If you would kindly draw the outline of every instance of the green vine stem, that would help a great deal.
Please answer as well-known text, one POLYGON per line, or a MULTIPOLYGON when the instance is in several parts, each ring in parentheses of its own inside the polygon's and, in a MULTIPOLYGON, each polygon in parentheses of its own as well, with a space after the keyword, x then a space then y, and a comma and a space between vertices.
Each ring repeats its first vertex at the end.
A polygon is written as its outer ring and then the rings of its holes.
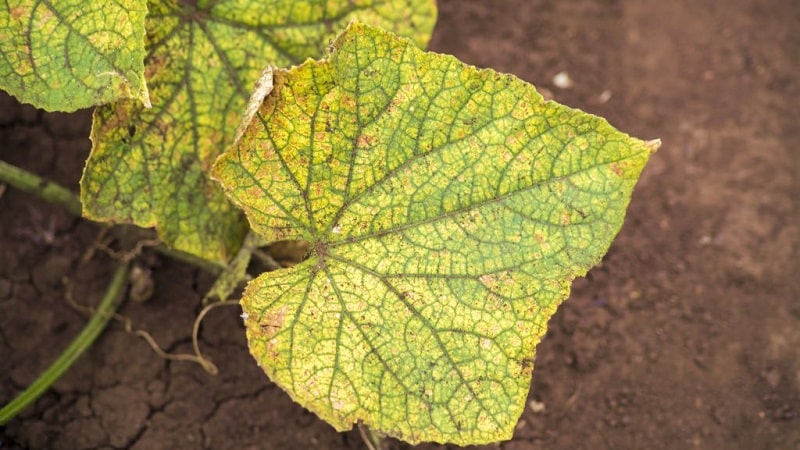
MULTIPOLYGON (((82 207, 79 198, 69 190, 58 184, 47 180, 23 169, 0 160, 0 181, 21 190, 32 194, 52 203, 60 205, 73 215, 82 217, 82 207)), ((193 255, 172 249, 161 244, 154 247, 155 251, 166 256, 195 266, 205 270, 215 275, 221 273, 224 267, 193 255)))
POLYGON ((123 264, 117 269, 111 282, 101 302, 90 320, 81 332, 51 366, 43 373, 18 396, 0 410, 0 426, 6 423, 35 401, 57 380, 61 377, 95 340, 105 327, 109 320, 114 314, 120 302, 115 301, 120 297, 128 281, 130 272, 130 264, 123 264))
POLYGON ((71 192, 67 189, 55 183, 43 179, 35 175, 20 168, 0 160, 0 180, 14 187, 24 191, 38 196, 49 202, 57 204, 63 207, 72 214, 79 216, 81 215, 81 204, 78 198, 71 192))

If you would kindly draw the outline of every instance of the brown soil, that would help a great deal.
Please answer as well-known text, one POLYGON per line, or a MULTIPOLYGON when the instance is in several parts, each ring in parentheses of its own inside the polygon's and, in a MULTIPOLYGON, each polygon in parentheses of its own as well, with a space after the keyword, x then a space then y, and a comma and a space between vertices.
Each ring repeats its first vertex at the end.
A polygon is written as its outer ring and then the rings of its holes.
MULTIPOLYGON (((800 157, 800 2, 791 0, 669 1, 578 0, 572 2, 441 0, 440 20, 430 48, 458 56, 469 63, 515 74, 561 102, 607 117, 616 126, 642 138, 662 138, 664 144, 647 168, 631 203, 627 222, 602 265, 575 283, 573 294, 553 318, 538 352, 529 403, 512 441, 484 448, 522 449, 691 448, 716 449, 800 449, 800 204, 800 157), (571 89, 558 89, 550 80, 562 70, 575 82, 571 89)), ((194 364, 162 361, 141 341, 114 324, 52 390, 0 432, 1 448, 268 449, 364 449, 356 432, 340 434, 297 405, 266 379, 247 353, 238 307, 212 311, 203 327, 202 347, 219 366, 222 375, 212 378, 194 364)), ((102 254, 85 265, 78 262, 97 234, 96 227, 10 187, 0 198, 0 403, 4 403, 34 379, 79 331, 87 319, 65 303, 61 277, 72 279, 75 298, 85 303, 97 302, 109 280, 113 264, 102 254)), ((0 100, 0 158, 70 186, 75 187, 88 149, 89 114, 45 114, 3 96, 0 100)), ((171 351, 190 351, 190 327, 211 277, 179 262, 157 259, 155 297, 145 303, 127 303, 122 311, 171 351)), ((444 448, 425 444, 420 449, 444 448)))

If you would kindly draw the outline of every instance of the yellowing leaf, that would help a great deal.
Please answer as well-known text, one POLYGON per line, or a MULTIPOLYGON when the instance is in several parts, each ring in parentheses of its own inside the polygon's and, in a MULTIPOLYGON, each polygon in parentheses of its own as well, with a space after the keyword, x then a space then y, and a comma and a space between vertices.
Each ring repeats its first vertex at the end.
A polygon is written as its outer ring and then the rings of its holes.
POLYGON ((47 110, 71 111, 113 101, 119 98, 130 98, 149 107, 149 99, 144 77, 144 43, 146 6, 144 0, 118 0, 113 2, 70 0, 15 0, 6 3, 0 11, 0 87, 25 102, 47 110))
POLYGON ((342 431, 360 420, 375 430, 414 443, 421 441, 451 442, 462 445, 510 439, 529 389, 535 348, 558 304, 568 296, 570 282, 600 260, 621 226, 630 195, 640 173, 657 144, 641 142, 614 129, 603 119, 544 100, 533 87, 512 76, 470 67, 449 56, 422 52, 408 41, 362 24, 353 24, 336 41, 330 58, 275 73, 274 87, 241 139, 216 161, 215 173, 231 198, 245 210, 253 229, 269 239, 301 239, 310 242, 309 259, 294 267, 263 274, 248 285, 242 300, 250 350, 273 381, 288 391, 294 399, 342 431))
POLYGON ((96 110, 92 130, 93 147, 81 183, 81 196, 85 215, 96 220, 133 223, 145 227, 156 226, 164 242, 181 250, 218 262, 229 261, 241 244, 247 226, 241 215, 225 198, 218 186, 208 179, 207 172, 216 157, 232 142, 250 92, 265 65, 287 66, 312 56, 320 56, 332 37, 355 17, 413 36, 421 46, 429 39, 435 17, 434 0, 345 1, 293 0, 262 2, 251 0, 232 0, 187 2, 172 0, 151 3, 147 23, 148 56, 146 73, 151 91, 152 109, 146 109, 136 102, 122 101, 96 110))

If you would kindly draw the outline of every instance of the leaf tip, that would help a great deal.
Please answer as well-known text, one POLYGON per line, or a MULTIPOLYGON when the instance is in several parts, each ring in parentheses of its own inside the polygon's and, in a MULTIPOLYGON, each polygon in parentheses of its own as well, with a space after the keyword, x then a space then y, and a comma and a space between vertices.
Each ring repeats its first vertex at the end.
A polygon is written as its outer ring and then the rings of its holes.
POLYGON ((152 106, 149 94, 149 92, 145 90, 144 95, 142 99, 142 103, 145 109, 152 109, 152 106))
POLYGON ((645 141, 645 147, 649 150, 651 154, 655 153, 660 147, 662 143, 660 139, 652 139, 654 140, 645 141))
POLYGON ((263 70, 258 79, 246 106, 243 116, 235 134, 234 141, 238 141, 250 123, 266 97, 273 89, 273 77, 274 69, 271 65, 267 65, 263 70))
POLYGON ((145 83, 142 89, 142 98, 141 98, 143 106, 147 109, 151 109, 152 105, 149 93, 149 90, 145 83))

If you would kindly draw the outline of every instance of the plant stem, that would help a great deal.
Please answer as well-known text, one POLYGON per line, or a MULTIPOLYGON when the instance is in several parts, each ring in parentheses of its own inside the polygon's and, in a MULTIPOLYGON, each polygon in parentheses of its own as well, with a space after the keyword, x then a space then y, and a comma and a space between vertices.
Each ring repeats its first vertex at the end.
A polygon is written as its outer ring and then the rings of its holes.
POLYGON ((69 190, 55 183, 46 180, 34 174, 0 160, 0 181, 6 182, 12 186, 24 191, 38 196, 50 202, 63 206, 66 210, 75 215, 80 216, 82 207, 78 198, 69 190))
MULTIPOLYGON (((47 201, 60 205, 75 216, 82 217, 82 208, 79 198, 69 190, 58 184, 44 179, 30 172, 0 160, 0 182, 5 182, 16 188, 35 195, 47 201)), ((224 267, 187 253, 172 249, 161 244, 154 247, 155 251, 165 256, 194 265, 215 275, 221 273, 224 267)))
POLYGON ((169 248, 162 243, 157 246, 153 247, 156 252, 173 259, 187 263, 204 270, 214 275, 219 275, 223 271, 225 267, 216 263, 204 259, 188 253, 169 248))
POLYGON ((359 433, 366 446, 368 447, 368 450, 382 450, 382 443, 383 439, 380 435, 359 421, 358 426, 359 433))
POLYGON ((117 309, 119 302, 116 301, 127 284, 130 272, 130 264, 124 264, 117 269, 111 282, 102 300, 90 320, 81 332, 51 366, 43 373, 19 395, 0 410, 0 425, 4 424, 13 418, 24 409, 34 402, 57 380, 61 377, 95 340, 104 328, 117 309))

